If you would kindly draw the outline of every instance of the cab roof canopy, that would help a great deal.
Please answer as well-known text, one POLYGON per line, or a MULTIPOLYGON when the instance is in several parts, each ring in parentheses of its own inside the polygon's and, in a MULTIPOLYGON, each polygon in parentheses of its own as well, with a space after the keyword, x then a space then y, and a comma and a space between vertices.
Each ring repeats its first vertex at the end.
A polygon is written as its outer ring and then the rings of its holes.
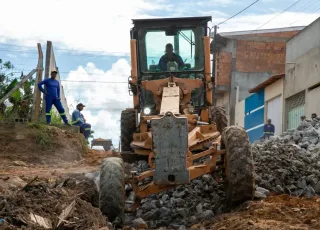
POLYGON ((191 17, 171 18, 165 18, 145 19, 132 19, 133 25, 134 23, 134 28, 135 30, 144 29, 155 29, 168 28, 168 26, 173 26, 181 28, 188 28, 198 26, 207 27, 207 23, 212 20, 212 16, 206 16, 202 17, 191 17))

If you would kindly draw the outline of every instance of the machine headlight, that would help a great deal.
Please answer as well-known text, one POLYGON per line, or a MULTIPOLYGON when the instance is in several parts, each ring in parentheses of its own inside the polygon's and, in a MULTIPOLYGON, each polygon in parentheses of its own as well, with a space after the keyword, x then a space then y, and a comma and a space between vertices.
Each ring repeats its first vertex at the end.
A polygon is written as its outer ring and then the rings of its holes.
POLYGON ((149 115, 151 113, 151 109, 149 108, 144 108, 144 113, 145 115, 149 115))

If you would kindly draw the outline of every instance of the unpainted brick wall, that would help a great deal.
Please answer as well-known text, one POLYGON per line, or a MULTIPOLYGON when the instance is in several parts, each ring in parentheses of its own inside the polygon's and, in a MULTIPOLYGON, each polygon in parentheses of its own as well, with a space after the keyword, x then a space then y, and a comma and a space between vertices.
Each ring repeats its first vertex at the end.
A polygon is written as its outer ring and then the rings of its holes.
MULTIPOLYGON (((237 40, 236 63, 236 70, 242 72, 270 72, 274 74, 284 73, 285 69, 286 42, 251 41, 241 40, 237 40)), ((300 31, 289 31, 287 32, 281 32, 260 34, 253 35, 260 37, 270 37, 287 38, 289 39, 300 31)))
POLYGON ((285 70, 285 42, 268 42, 245 41, 241 40, 237 42, 236 65, 236 70, 242 72, 270 72, 274 74, 283 73, 285 70))
POLYGON ((223 85, 224 86, 229 85, 231 81, 232 67, 232 54, 228 52, 218 52, 216 56, 216 67, 215 74, 216 78, 215 79, 215 84, 219 86, 219 85, 223 85))

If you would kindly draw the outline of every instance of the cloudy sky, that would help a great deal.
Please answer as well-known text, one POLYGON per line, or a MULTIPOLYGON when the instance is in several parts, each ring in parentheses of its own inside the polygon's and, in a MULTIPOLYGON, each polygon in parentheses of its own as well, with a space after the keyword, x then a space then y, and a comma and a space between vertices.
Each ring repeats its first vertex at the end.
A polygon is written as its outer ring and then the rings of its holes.
MULTIPOLYGON (((253 2, 255 0, 176 0, 120 0, 114 1, 94 0, 11 0, 1 2, 0 25, 0 58, 12 61, 18 73, 22 70, 26 73, 36 67, 37 59, 36 43, 40 42, 45 53, 46 40, 52 40, 57 63, 63 82, 70 112, 79 100, 87 105, 84 114, 88 122, 92 124, 96 138, 112 138, 114 145, 118 146, 119 138, 119 122, 121 110, 131 107, 132 101, 128 94, 126 81, 130 74, 129 51, 129 31, 132 26, 131 19, 136 18, 197 16, 213 16, 212 26, 219 23, 238 12, 253 2)), ((256 4, 234 18, 219 26, 219 32, 250 30, 260 28, 265 29, 308 25, 320 16, 320 0, 259 0, 256 4), (279 14, 295 2, 298 2, 282 14, 279 14)))

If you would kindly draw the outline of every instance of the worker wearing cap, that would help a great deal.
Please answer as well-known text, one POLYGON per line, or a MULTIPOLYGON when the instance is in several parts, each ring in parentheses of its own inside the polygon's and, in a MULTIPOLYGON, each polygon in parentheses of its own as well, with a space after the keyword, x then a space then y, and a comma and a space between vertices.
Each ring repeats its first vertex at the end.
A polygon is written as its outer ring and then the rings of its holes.
POLYGON ((54 105, 60 114, 61 117, 66 125, 70 125, 68 122, 65 112, 65 111, 61 103, 60 92, 60 85, 58 80, 56 80, 57 71, 52 71, 51 74, 51 78, 46 79, 38 83, 38 87, 41 92, 45 95, 46 106, 45 111, 46 109, 46 120, 47 124, 51 124, 51 114, 50 112, 52 108, 52 105, 54 105), (44 90, 42 86, 43 85, 47 86, 46 87, 46 93, 44 90))
POLYGON ((311 117, 312 121, 313 119, 317 119, 318 117, 316 113, 312 113, 311 117))
POLYGON ((91 133, 91 125, 87 123, 84 117, 81 112, 85 106, 81 103, 79 103, 76 108, 77 109, 73 111, 72 116, 72 125, 75 125, 80 127, 80 132, 84 135, 86 140, 88 139, 91 133))

